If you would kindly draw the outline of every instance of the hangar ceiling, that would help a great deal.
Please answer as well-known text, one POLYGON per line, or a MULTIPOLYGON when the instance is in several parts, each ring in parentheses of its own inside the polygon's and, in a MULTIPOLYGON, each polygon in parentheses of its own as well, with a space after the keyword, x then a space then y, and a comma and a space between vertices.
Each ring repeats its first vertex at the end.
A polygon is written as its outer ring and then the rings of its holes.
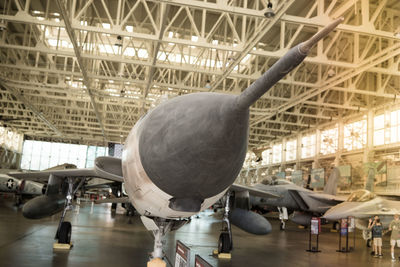
POLYGON ((167 98, 195 92, 212 92, 238 94, 254 81, 291 47, 309 37, 333 19, 342 16, 346 19, 336 31, 317 46, 303 63, 275 86, 251 108, 249 147, 259 147, 273 140, 379 106, 392 105, 400 93, 400 0, 331 0, 289 0, 271 1, 276 15, 272 19, 264 16, 268 0, 172 0, 168 1, 98 0, 2 0, 0 4, 0 124, 7 125, 35 139, 103 144, 107 142, 123 142, 129 131, 141 115, 167 98))

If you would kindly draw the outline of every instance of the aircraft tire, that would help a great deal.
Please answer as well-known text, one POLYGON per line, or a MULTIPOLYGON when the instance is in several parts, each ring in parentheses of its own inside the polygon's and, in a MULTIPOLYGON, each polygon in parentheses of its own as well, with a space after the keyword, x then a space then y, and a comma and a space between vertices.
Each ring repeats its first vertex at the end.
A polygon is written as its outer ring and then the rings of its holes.
POLYGON ((366 246, 369 247, 371 247, 372 239, 368 239, 366 242, 366 246))
POLYGON ((58 243, 65 244, 70 244, 71 236, 71 228, 72 230, 71 223, 69 222, 63 222, 61 225, 59 235, 58 243))
POLYGON ((230 239, 229 237, 229 233, 225 232, 224 232, 220 234, 218 245, 218 253, 229 253, 231 249, 230 239))
POLYGON ((285 223, 281 222, 280 225, 280 230, 285 230, 285 223))

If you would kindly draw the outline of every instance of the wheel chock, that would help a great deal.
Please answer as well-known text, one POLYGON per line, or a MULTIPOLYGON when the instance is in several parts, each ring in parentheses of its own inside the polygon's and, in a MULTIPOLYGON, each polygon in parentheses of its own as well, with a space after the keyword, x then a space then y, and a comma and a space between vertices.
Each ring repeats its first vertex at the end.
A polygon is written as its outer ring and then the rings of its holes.
POLYGON ((166 262, 159 258, 155 258, 151 260, 152 261, 147 262, 147 267, 166 267, 166 262))
POLYGON ((298 225, 298 228, 301 229, 305 229, 305 226, 301 225, 298 225))
POLYGON ((56 250, 70 250, 73 246, 73 244, 72 243, 68 244, 60 243, 53 243, 53 249, 56 250))
POLYGON ((219 250, 215 249, 213 251, 213 256, 217 256, 220 259, 231 259, 231 253, 218 253, 218 251, 219 250))
POLYGON ((335 229, 330 229, 330 233, 331 232, 337 233, 339 231, 335 229))
POLYGON ((218 256, 219 259, 231 259, 231 253, 219 253, 218 256))

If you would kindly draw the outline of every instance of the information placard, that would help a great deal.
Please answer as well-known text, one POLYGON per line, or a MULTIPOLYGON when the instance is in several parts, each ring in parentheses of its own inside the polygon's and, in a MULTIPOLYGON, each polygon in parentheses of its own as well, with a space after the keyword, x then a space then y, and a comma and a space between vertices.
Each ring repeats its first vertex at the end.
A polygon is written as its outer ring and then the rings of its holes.
POLYGON ((316 235, 317 235, 321 232, 320 219, 321 218, 313 217, 311 220, 311 234, 316 235))
POLYGON ((195 267, 213 267, 213 266, 203 259, 203 258, 196 254, 195 257, 195 267))
POLYGON ((295 184, 299 186, 303 186, 304 185, 303 176, 303 171, 301 170, 295 170, 297 171, 293 171, 291 177, 291 181, 295 184))
POLYGON ((343 218, 345 219, 341 219, 341 232, 340 232, 342 236, 346 236, 348 232, 347 222, 347 218, 343 218))
POLYGON ((190 261, 190 249, 181 242, 178 240, 176 244, 176 250, 175 267, 189 267, 190 261))

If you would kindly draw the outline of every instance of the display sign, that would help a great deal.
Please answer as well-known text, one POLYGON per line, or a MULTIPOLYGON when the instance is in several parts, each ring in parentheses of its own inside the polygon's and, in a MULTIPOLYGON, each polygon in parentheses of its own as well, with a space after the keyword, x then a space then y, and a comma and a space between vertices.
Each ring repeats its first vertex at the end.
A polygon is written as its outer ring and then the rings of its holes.
POLYGON ((303 186, 304 185, 303 176, 303 171, 301 170, 295 170, 297 171, 293 171, 291 175, 291 181, 295 184, 299 186, 303 186))
POLYGON ((323 168, 318 168, 320 169, 312 169, 311 172, 311 188, 323 188, 324 186, 324 178, 325 172, 323 168))
POLYGON ((214 267, 198 255, 196 253, 195 258, 195 267, 214 267))
POLYGON ((279 179, 285 179, 286 177, 286 173, 284 172, 279 172, 274 175, 279 179))
POLYGON ((338 168, 338 169, 340 173, 340 176, 345 177, 351 177, 351 165, 341 165, 336 167, 338 168))
POLYGON ((354 232, 355 228, 355 218, 351 216, 349 216, 348 219, 348 232, 354 232))
POLYGON ((311 234, 316 235, 318 235, 321 231, 321 227, 320 218, 314 217, 311 220, 311 234))
POLYGON ((339 170, 340 176, 339 180, 338 185, 342 187, 349 186, 351 185, 351 165, 340 165, 342 166, 337 166, 338 170, 339 170))
POLYGON ((190 261, 190 249, 181 242, 178 240, 176 244, 176 250, 175 267, 189 267, 190 261))
POLYGON ((346 218, 342 219, 341 220, 341 232, 340 232, 342 236, 346 236, 348 232, 348 219, 346 218))

